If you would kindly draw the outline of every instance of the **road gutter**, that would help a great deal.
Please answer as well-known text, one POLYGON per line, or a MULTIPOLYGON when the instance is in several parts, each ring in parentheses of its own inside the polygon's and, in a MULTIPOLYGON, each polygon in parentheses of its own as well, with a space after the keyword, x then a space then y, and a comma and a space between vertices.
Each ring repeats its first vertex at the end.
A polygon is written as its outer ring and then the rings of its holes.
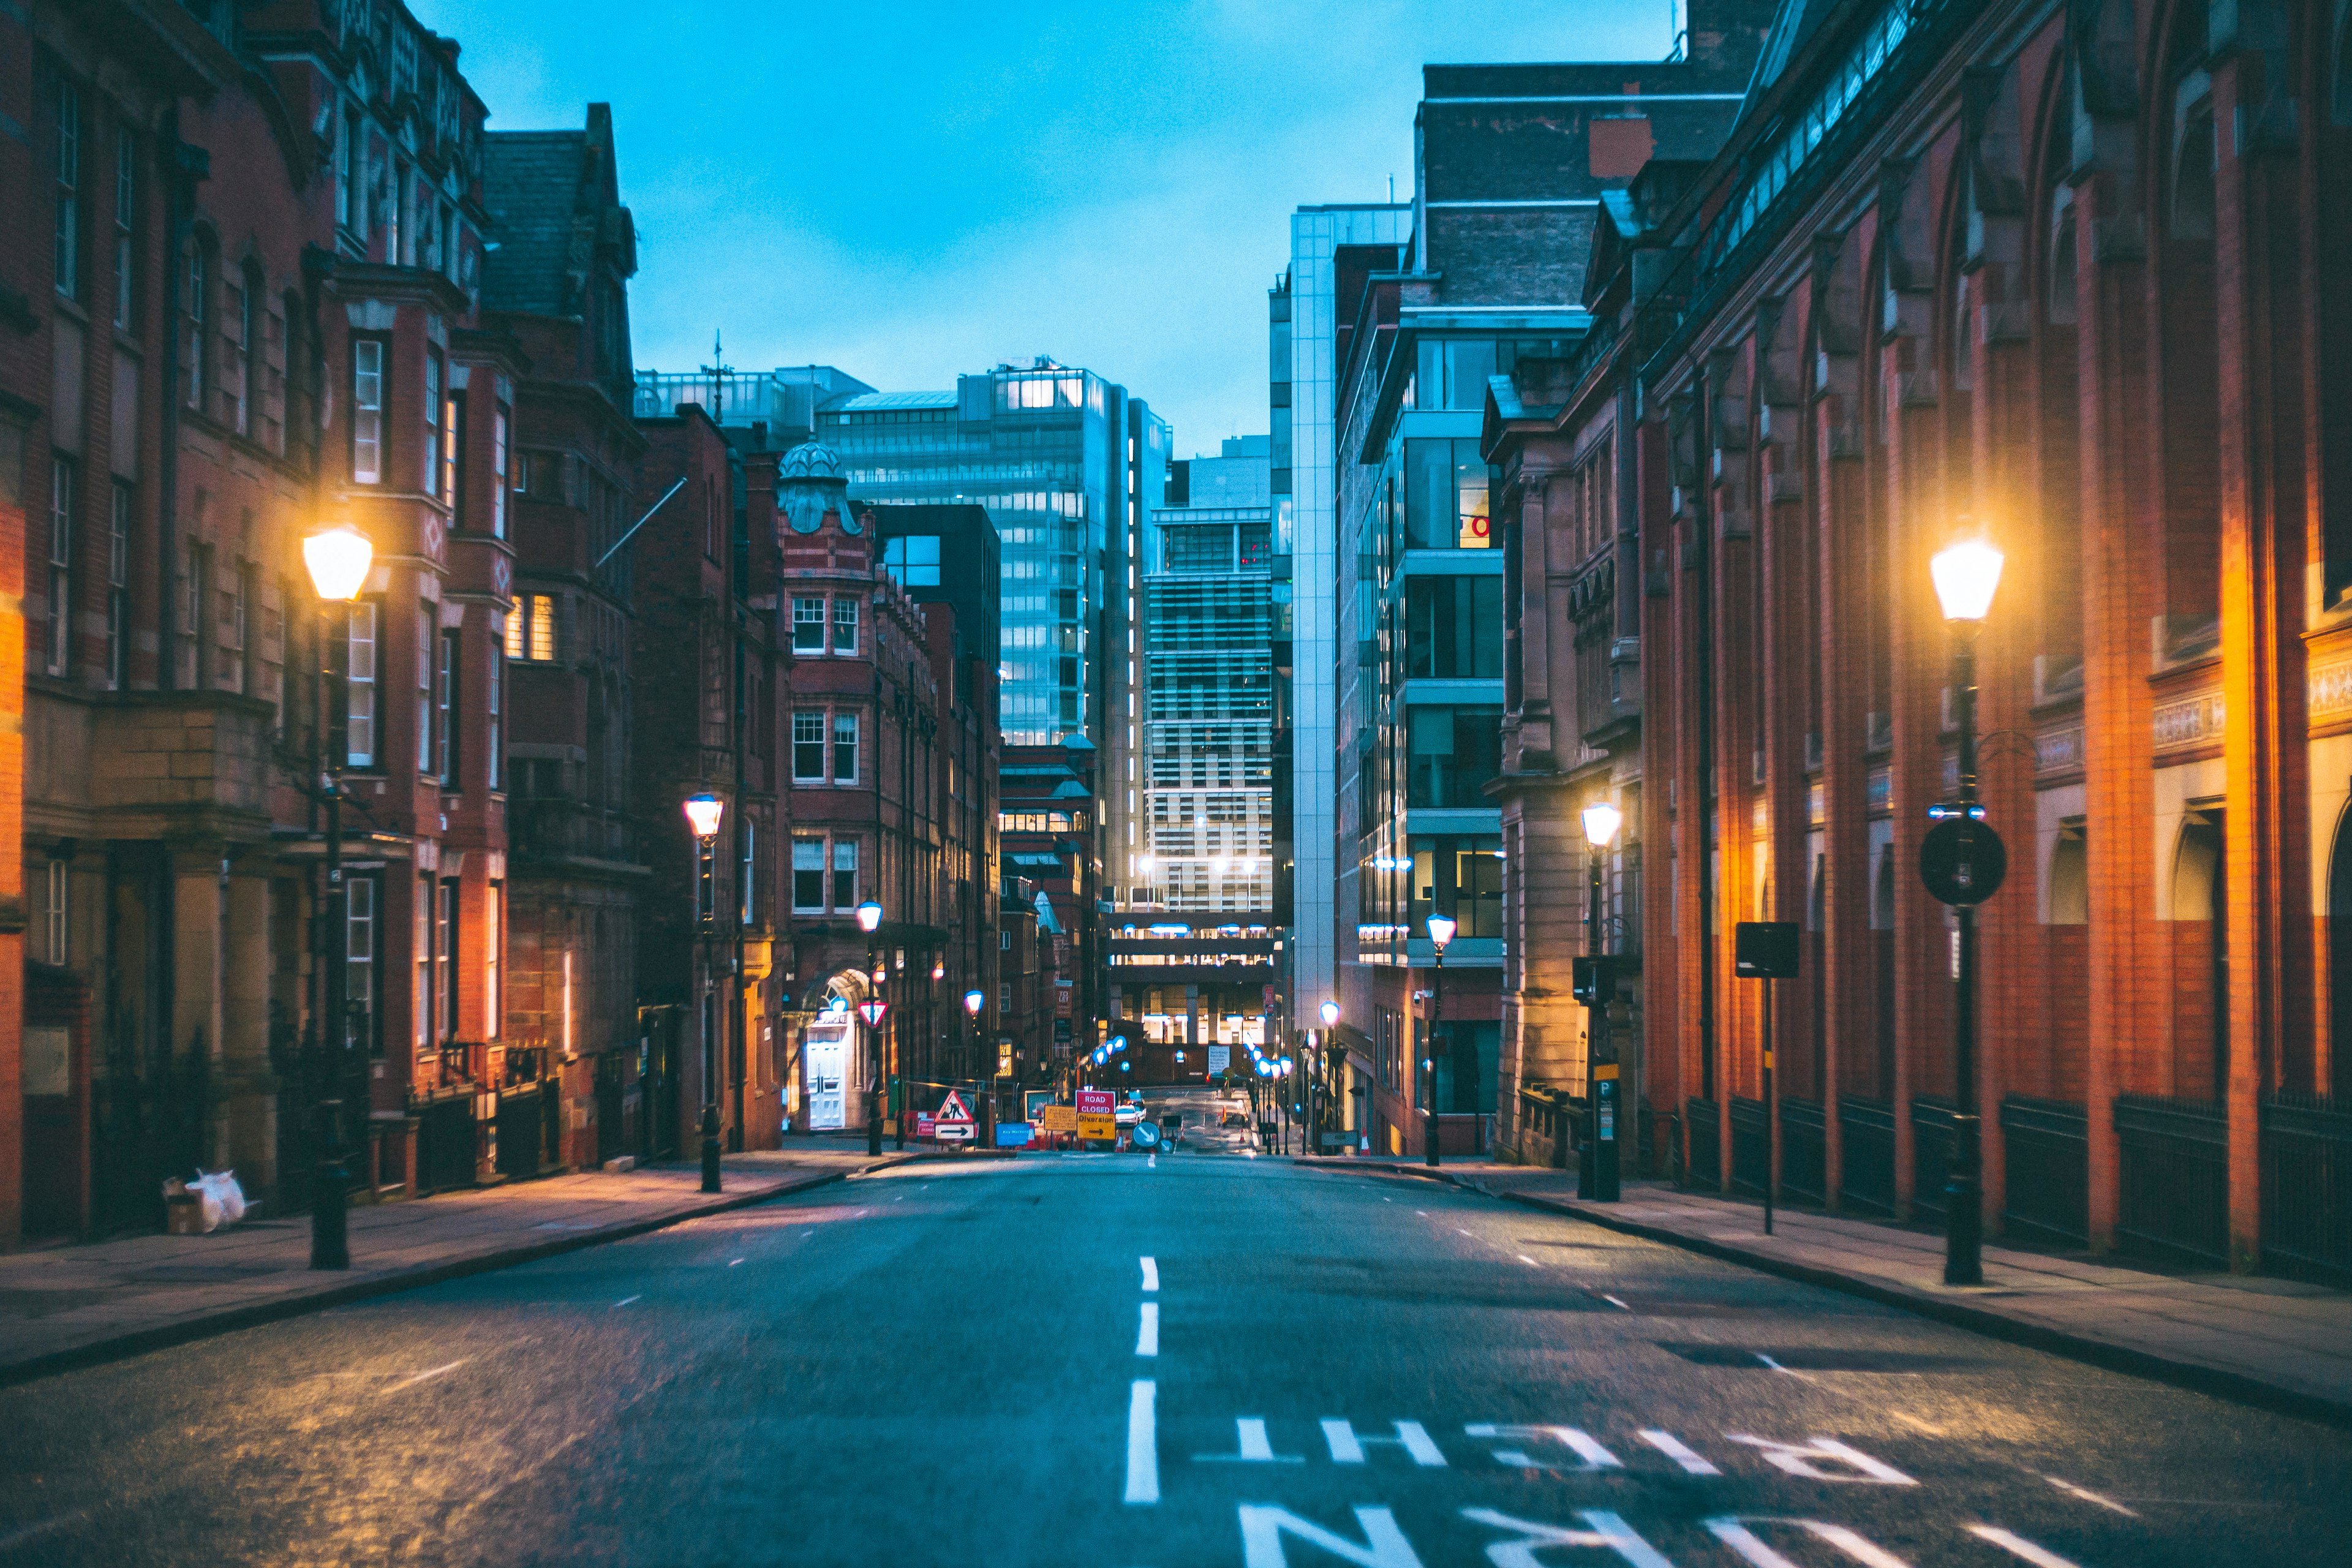
POLYGON ((810 1173, 679 1209, 458 1258, 425 1263, 366 1278, 330 1283, 273 1300, 221 1308, 0 1364, 0 1387, 16 1386, 59 1373, 84 1368, 385 1295, 512 1267, 643 1235, 897 1166, 937 1157, 926 1150, 887 1158, 856 1168, 810 1173))
POLYGON ((1343 1174, 1439 1183, 1528 1208, 1570 1215, 1604 1228, 1908 1311, 1990 1337, 2229 1401, 2339 1427, 2352 1428, 2352 1402, 2287 1387, 2240 1371, 2018 1318, 1960 1296, 1948 1297, 1798 1261, 1707 1237, 1629 1219, 1590 1202, 1496 1189, 1441 1169, 1352 1165, 1352 1162, 1307 1157, 1292 1162, 1307 1168, 1343 1174))

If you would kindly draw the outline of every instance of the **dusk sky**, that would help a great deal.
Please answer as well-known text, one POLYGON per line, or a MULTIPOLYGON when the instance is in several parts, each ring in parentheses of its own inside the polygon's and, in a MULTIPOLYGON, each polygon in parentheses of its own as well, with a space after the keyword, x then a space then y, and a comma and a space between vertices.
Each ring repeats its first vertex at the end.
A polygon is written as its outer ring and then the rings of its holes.
POLYGON ((1265 291, 1287 261, 1287 213, 1300 203, 1385 199, 1392 174, 1399 200, 1411 195, 1412 121, 1423 62, 1661 58, 1668 46, 1670 0, 1612 0, 1603 7, 1507 0, 1381 0, 1345 5, 1259 3, 733 5, 648 5, 608 0, 410 0, 421 21, 461 41, 461 65, 490 109, 493 130, 578 126, 588 100, 613 103, 623 193, 637 221, 641 268, 631 289, 637 365, 687 370, 708 361, 715 329, 738 369, 828 362, 884 390, 950 387, 957 374, 1045 353, 1121 381, 1173 424, 1177 452, 1214 451, 1221 437, 1265 429, 1265 291))

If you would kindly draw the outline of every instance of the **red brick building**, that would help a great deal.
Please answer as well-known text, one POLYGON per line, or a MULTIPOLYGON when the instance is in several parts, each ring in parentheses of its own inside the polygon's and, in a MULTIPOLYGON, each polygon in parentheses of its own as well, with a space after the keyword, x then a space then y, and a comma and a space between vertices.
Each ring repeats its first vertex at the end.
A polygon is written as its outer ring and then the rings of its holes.
MULTIPOLYGON (((1594 328, 1565 362, 1528 363, 1488 402, 1486 437, 1530 570, 1519 578, 1521 733, 1548 689, 1563 822, 1595 794, 1622 800, 1642 854, 1613 875, 1612 910, 1634 924, 1643 960, 1639 1063, 1654 1162, 1748 1188, 1763 1180, 1759 987, 1731 977, 1728 928, 1748 918, 1801 922, 1806 977, 1775 988, 1785 1187, 1845 1208, 1931 1216, 1939 1204, 1954 1098, 1949 921, 1916 874, 1921 836, 1956 774, 1948 647, 1926 562, 1963 531, 1988 531, 2008 560, 1979 654, 1985 804, 2010 848, 2009 881, 1983 910, 1986 1219, 2015 1233, 2246 1267, 2346 1271, 2343 1190, 2322 1147, 2343 1131, 2352 982, 2352 854, 2346 853, 2352 568, 2352 42, 2339 7, 1864 4, 1783 7, 1738 119, 1714 158, 1653 163, 1606 210, 1582 284, 1594 328), (1583 772, 1558 758, 1562 741, 1604 754, 1583 772)), ((1520 886, 1571 891, 1574 854, 1519 862, 1520 886)))

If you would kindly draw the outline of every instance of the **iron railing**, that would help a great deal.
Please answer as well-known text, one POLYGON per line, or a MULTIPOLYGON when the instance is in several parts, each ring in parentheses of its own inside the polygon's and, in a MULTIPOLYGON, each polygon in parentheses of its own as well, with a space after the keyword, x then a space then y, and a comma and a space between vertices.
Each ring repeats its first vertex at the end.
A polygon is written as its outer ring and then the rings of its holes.
POLYGON ((1780 1100, 1781 1195, 1820 1205, 1826 1203, 1826 1134, 1824 1109, 1819 1101, 1785 1097, 1780 1100))
POLYGON ((1885 1103, 1845 1095, 1839 1100, 1843 1145, 1840 1208, 1892 1215, 1895 1208, 1895 1122, 1892 1108, 1885 1103))
POLYGON ((1949 1179, 1954 1143, 1955 1108, 1950 1101, 1935 1099, 1915 1098, 1910 1105, 1914 1138, 1913 1163, 1914 1189, 1913 1208, 1915 1217, 1943 1221, 1946 1215, 1945 1188, 1949 1179))
POLYGON ((1732 1136, 1733 1173, 1732 1190, 1759 1198, 1765 1191, 1769 1162, 1769 1133, 1766 1105, 1762 1100, 1734 1096, 1729 1102, 1732 1136))
POLYGON ((2352 1111, 2326 1099, 2282 1095, 2263 1101, 2258 1112, 2262 1181, 2262 1257, 2264 1268, 2338 1285, 2352 1285, 2352 1111))
POLYGON ((2119 1211, 2116 1235, 2122 1250, 2165 1260, 2221 1267, 2227 1265, 2229 1194, 2226 1112, 2220 1104, 2148 1097, 2118 1097, 2113 1109, 2119 1146, 2119 1211))
POLYGON ((2088 1246, 2087 1112, 2082 1104, 2011 1096, 2003 1100, 2000 1111, 2004 1144, 2004 1232, 2013 1237, 2074 1247, 2088 1246))
POLYGON ((1719 1145, 1719 1106, 1712 1100, 1694 1097, 1685 1101, 1689 1155, 1688 1166, 1690 1182, 1703 1190, 1717 1190, 1721 1184, 1721 1165, 1719 1145))

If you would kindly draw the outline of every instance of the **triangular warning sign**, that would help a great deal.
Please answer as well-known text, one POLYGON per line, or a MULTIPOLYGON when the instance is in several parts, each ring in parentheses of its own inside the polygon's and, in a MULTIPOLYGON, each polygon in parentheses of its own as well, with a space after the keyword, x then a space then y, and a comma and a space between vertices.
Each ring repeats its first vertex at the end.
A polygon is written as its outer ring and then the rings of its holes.
POLYGON ((973 1121, 971 1113, 961 1099, 959 1091, 950 1089, 948 1093, 936 1116, 936 1121, 943 1122, 970 1122, 973 1121))

